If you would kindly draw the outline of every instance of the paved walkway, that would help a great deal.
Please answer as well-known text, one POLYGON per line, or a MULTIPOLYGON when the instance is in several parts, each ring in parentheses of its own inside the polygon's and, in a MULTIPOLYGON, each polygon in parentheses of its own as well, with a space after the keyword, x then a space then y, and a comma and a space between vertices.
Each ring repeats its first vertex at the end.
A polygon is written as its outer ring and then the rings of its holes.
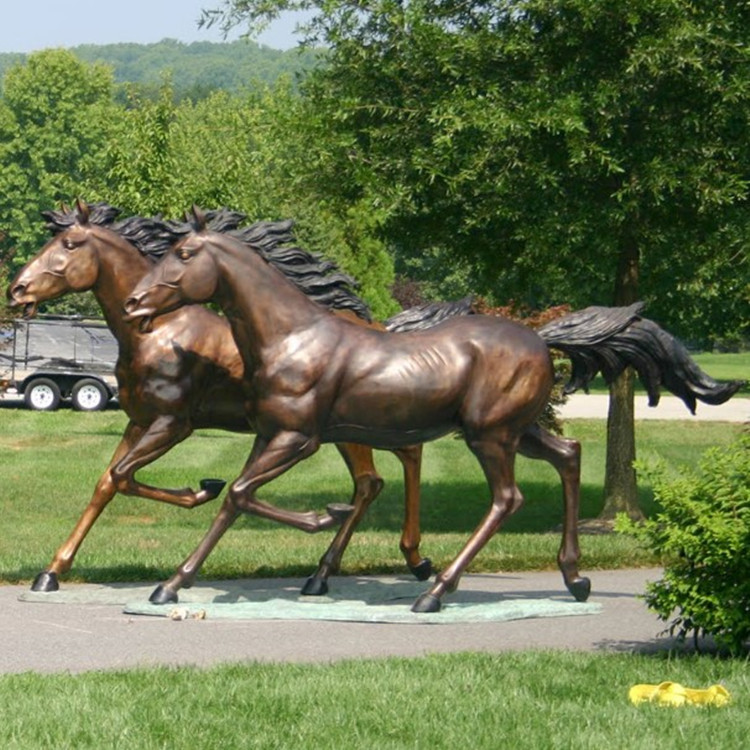
MULTIPOLYGON (((665 627, 637 595, 644 593, 646 581, 660 578, 660 570, 591 571, 592 591, 590 601, 602 605, 600 614, 484 623, 433 625, 405 625, 318 621, 230 620, 182 620, 124 614, 122 605, 44 603, 19 601, 19 595, 28 590, 25 586, 0 586, 0 673, 37 672, 76 672, 154 665, 208 665, 251 660, 282 662, 327 662, 341 659, 408 656, 461 651, 496 652, 524 649, 566 649, 588 651, 644 652, 667 648, 674 642, 660 634, 665 627)), ((459 590, 445 601, 458 601, 481 592, 514 598, 567 597, 558 572, 465 575, 459 590)), ((258 581, 258 586, 301 586, 303 579, 258 581)), ((87 585, 62 585, 84 594, 87 585)), ((336 579, 331 580, 331 595, 335 595, 336 579)))
MULTIPOLYGON (((682 400, 672 396, 663 396, 656 407, 648 407, 647 396, 635 396, 635 419, 640 420, 694 420, 705 421, 750 422, 750 398, 734 397, 724 404, 714 406, 698 403, 695 416, 691 414, 682 400)), ((580 393, 575 393, 568 397, 566 404, 561 407, 560 412, 563 419, 582 418, 606 418, 609 404, 609 396, 580 393)))

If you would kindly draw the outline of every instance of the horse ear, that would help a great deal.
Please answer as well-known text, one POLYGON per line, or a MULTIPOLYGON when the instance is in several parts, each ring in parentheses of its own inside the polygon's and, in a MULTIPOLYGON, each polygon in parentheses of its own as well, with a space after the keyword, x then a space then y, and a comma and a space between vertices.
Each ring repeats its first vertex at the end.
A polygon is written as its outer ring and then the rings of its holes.
POLYGON ((204 230, 206 226, 206 215, 195 203, 192 207, 193 221, 194 227, 196 231, 204 230))
POLYGON ((88 223, 90 214, 90 209, 87 203, 83 202, 80 198, 76 198, 76 204, 77 218, 79 223, 84 225, 88 223))

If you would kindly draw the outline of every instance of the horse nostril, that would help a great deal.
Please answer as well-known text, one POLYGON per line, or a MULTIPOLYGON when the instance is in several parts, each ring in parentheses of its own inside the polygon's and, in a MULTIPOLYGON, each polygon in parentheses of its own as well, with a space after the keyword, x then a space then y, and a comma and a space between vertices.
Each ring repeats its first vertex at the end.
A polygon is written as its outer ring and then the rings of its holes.
POLYGON ((125 300, 124 305, 124 309, 126 313, 131 313, 139 308, 139 298, 135 296, 130 296, 125 300))
POLYGON ((7 297, 10 302, 14 302, 16 298, 21 296, 25 293, 26 285, 24 284, 18 283, 8 287, 7 293, 7 297))

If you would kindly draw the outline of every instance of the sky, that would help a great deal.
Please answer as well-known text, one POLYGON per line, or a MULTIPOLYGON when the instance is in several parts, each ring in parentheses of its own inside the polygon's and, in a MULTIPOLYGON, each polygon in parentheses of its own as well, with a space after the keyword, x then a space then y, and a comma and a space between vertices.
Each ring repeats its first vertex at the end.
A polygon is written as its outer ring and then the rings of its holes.
MULTIPOLYGON (((222 5, 222 0, 4 0, 0 19, 0 52, 16 52, 27 53, 51 47, 72 47, 82 44, 153 43, 169 37, 187 43, 194 41, 222 41, 221 33, 216 29, 198 29, 197 22, 203 8, 216 8, 222 5)), ((295 46, 294 20, 290 18, 279 22, 255 40, 274 49, 288 49, 295 46)), ((227 39, 231 40, 239 38, 241 30, 237 30, 227 39)))

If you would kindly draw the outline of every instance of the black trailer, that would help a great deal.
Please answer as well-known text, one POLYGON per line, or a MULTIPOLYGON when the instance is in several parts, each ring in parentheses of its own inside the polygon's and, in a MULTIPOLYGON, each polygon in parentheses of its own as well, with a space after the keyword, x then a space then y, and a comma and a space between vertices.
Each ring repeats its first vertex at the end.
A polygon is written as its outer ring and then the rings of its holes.
POLYGON ((47 411, 55 410, 62 400, 70 400, 75 409, 83 411, 96 411, 104 408, 118 394, 114 372, 118 353, 117 341, 103 321, 51 316, 25 320, 14 320, 9 328, 0 332, 0 393, 22 395, 28 408, 47 411))

